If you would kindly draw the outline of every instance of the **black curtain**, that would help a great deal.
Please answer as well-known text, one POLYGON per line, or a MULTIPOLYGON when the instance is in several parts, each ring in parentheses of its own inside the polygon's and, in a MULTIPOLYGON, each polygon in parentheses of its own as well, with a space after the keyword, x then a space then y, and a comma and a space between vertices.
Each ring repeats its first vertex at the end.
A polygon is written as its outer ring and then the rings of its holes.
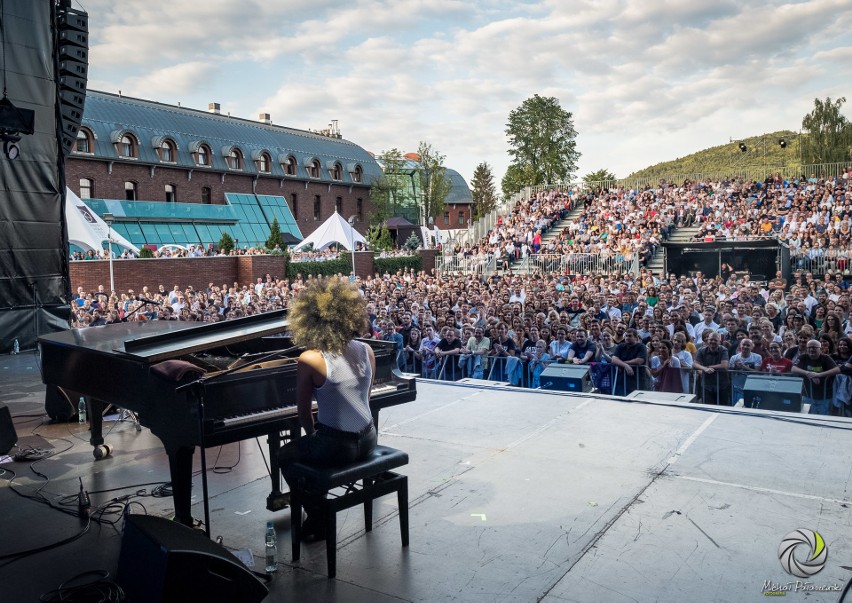
POLYGON ((679 275, 688 275, 700 270, 705 276, 714 277, 718 275, 720 262, 730 264, 735 271, 744 271, 756 277, 773 278, 778 267, 779 243, 774 240, 755 240, 753 241, 725 241, 686 243, 663 243, 666 250, 666 271, 679 275))
POLYGON ((38 335, 67 328, 69 313, 68 251, 67 230, 64 215, 64 161, 59 148, 54 13, 54 3, 49 0, 5 0, 2 31, 6 86, 9 99, 16 107, 35 111, 35 133, 20 137, 20 157, 13 161, 0 152, 0 352, 10 351, 16 338, 22 350, 34 348, 38 335))

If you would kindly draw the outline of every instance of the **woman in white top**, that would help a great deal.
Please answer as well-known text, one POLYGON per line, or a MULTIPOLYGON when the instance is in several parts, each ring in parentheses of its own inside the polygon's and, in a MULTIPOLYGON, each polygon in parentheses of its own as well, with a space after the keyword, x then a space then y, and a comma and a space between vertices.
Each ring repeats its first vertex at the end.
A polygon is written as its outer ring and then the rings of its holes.
MULTIPOLYGON (((295 462, 328 466, 343 466, 367 457, 375 447, 377 437, 369 405, 370 391, 375 371, 375 357, 371 346, 354 339, 369 329, 365 303, 357 288, 347 281, 332 278, 316 280, 303 289, 290 305, 289 324, 295 342, 307 348, 299 357, 296 379, 296 395, 299 420, 307 435, 288 444, 279 451, 278 459, 286 480, 286 467, 295 462), (317 419, 315 423, 312 408, 312 398, 317 400, 317 419)), ((308 516, 303 529, 304 533, 316 539, 324 539, 322 518, 317 518, 315 509, 306 508, 308 516)))

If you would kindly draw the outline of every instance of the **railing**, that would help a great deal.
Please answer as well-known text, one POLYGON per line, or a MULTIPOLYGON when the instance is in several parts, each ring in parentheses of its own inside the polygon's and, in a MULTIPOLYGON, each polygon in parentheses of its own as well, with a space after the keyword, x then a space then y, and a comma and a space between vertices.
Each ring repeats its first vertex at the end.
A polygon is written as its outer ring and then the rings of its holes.
POLYGON ((852 248, 842 249, 832 249, 821 249, 816 252, 812 249, 807 251, 801 250, 796 251, 791 249, 790 258, 790 263, 792 271, 801 270, 811 272, 816 276, 821 276, 826 274, 829 270, 834 271, 846 272, 852 269, 852 248))
MULTIPOLYGON (((720 370, 709 373, 702 370, 690 368, 665 367, 654 375, 648 366, 632 366, 632 376, 615 364, 605 362, 589 363, 589 375, 596 392, 602 395, 624 396, 635 391, 652 391, 695 395, 698 403, 728 406, 738 404, 742 399, 745 407, 760 408, 761 400, 744 394, 743 390, 747 376, 770 376, 765 372, 738 370, 720 370)), ((542 383, 541 373, 550 365, 550 361, 531 361, 517 357, 478 356, 470 354, 437 356, 425 351, 420 360, 411 353, 403 357, 400 365, 402 370, 428 378, 449 381, 471 378, 507 383, 524 388, 548 389, 548 383, 542 383)), ((852 405, 848 393, 852 387, 852 376, 836 375, 833 388, 824 388, 824 379, 818 383, 789 372, 776 375, 797 380, 802 384, 802 403, 810 406, 810 414, 827 414, 832 406, 836 414, 852 417, 852 405)))
POLYGON ((460 257, 456 254, 451 255, 438 255, 436 258, 436 272, 444 274, 454 273, 473 274, 481 276, 489 276, 493 271, 494 261, 494 257, 489 255, 484 258, 476 256, 460 257))
POLYGON ((525 272, 513 266, 513 271, 532 273, 538 272, 548 274, 554 273, 565 274, 588 274, 601 275, 627 273, 636 276, 639 272, 639 257, 633 252, 626 254, 617 254, 613 255, 605 254, 540 254, 530 255, 527 259, 525 272))

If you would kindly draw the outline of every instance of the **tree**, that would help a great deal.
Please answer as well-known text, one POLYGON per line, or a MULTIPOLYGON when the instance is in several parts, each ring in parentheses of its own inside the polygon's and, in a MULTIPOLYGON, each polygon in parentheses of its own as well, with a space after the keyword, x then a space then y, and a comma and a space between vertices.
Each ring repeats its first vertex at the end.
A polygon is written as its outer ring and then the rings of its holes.
POLYGON ((425 141, 421 141, 418 146, 418 154, 420 158, 419 167, 420 184, 422 194, 421 203, 427 224, 430 218, 436 218, 444 212, 445 204, 451 188, 451 182, 446 172, 446 168, 443 164, 445 157, 425 141))
POLYGON ((574 127, 571 113, 562 109, 556 97, 541 97, 537 94, 523 102, 521 106, 510 112, 506 132, 510 146, 509 154, 512 158, 511 165, 521 169, 516 174, 530 174, 530 181, 522 182, 523 186, 531 185, 563 183, 570 179, 577 168, 577 164, 580 154, 576 149, 576 140, 577 133, 574 127))
POLYGON ((472 209, 473 219, 478 219, 495 209, 497 202, 497 195, 492 170, 488 163, 483 162, 476 167, 473 175, 472 184, 472 191, 473 205, 472 209))
POLYGON ((386 251, 393 249, 393 241, 389 230, 382 224, 381 224, 368 228, 366 239, 367 239, 369 248, 373 250, 386 251))
POLYGON ((223 232, 220 239, 218 244, 218 248, 228 254, 234 249, 235 242, 231 235, 227 232, 223 232))
POLYGON ((269 237, 266 241, 265 245, 268 250, 273 250, 277 247, 282 250, 286 249, 286 245, 283 238, 277 218, 275 217, 270 227, 270 233, 269 237))
POLYGON ((532 167, 528 165, 520 165, 510 164, 501 182, 501 189, 505 199, 509 199, 514 194, 518 192, 525 187, 530 185, 535 179, 532 167))
POLYGON ((382 165, 383 173, 371 183, 371 200, 374 208, 369 217, 369 226, 381 225, 389 218, 397 215, 397 211, 406 201, 405 189, 409 179, 405 167, 406 161, 400 150, 395 148, 382 152, 376 159, 382 165))
POLYGON ((603 183, 611 182, 616 180, 616 176, 607 170, 605 169, 601 169, 587 174, 583 177, 583 182, 589 187, 603 188, 603 183))
POLYGON ((405 242, 402 248, 409 251, 415 251, 421 247, 421 241, 419 237, 413 232, 405 242))
POLYGON ((852 144, 852 127, 847 119, 841 112, 841 108, 846 101, 845 97, 841 97, 834 101, 829 96, 823 101, 815 98, 813 111, 804 116, 802 122, 802 130, 808 134, 802 142, 802 164, 838 162, 846 161, 850 156, 850 144, 852 144))

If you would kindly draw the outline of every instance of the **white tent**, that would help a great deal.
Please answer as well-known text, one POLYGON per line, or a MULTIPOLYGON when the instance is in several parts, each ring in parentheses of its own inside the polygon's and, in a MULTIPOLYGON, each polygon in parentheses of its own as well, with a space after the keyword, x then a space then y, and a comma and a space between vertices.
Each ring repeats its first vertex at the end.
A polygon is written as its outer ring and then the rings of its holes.
POLYGON ((98 251, 103 250, 103 242, 111 238, 114 244, 129 249, 138 254, 140 250, 114 230, 109 228, 103 220, 94 212, 74 193, 66 187, 66 218, 68 229, 69 243, 77 246, 86 251, 91 249, 98 251))
POLYGON ((313 243, 314 249, 323 249, 334 243, 338 243, 350 251, 356 242, 367 243, 363 236, 347 223, 340 214, 336 212, 331 216, 312 233, 292 249, 297 251, 313 243))

